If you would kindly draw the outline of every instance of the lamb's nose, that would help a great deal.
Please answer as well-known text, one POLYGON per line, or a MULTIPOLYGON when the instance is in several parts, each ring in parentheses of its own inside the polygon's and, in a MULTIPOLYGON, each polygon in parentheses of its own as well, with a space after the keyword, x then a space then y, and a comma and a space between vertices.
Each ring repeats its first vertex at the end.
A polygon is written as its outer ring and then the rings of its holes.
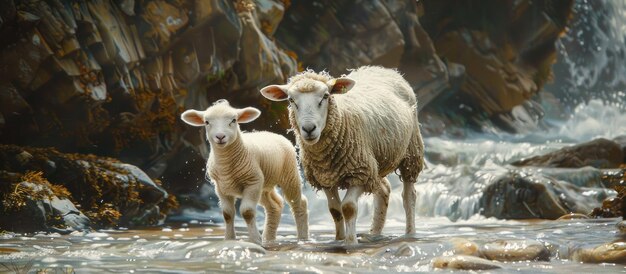
POLYGON ((215 137, 220 141, 222 141, 225 137, 225 135, 223 134, 217 134, 215 137))
POLYGON ((301 127, 303 131, 304 131, 310 135, 316 128, 316 125, 306 125, 301 127))

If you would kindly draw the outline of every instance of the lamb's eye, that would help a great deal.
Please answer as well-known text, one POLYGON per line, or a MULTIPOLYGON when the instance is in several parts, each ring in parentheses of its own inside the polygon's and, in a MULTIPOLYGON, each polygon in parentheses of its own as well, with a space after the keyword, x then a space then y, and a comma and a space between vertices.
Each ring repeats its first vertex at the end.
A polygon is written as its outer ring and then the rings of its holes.
POLYGON ((206 123, 204 124, 209 125, 209 122, 207 121, 204 122, 206 123))
POLYGON ((323 99, 328 99, 329 98, 329 94, 327 93, 325 93, 323 97, 323 99))
POLYGON ((232 124, 236 123, 236 119, 233 119, 230 123, 231 126, 232 124))

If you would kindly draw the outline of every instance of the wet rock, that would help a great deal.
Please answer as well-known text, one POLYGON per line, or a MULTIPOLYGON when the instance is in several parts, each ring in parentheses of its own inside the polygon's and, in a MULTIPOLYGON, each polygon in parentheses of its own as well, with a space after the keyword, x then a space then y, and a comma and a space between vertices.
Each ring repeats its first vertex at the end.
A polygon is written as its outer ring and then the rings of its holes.
POLYGON ((455 238, 450 240, 451 244, 452 242, 454 254, 458 255, 462 255, 479 256, 480 254, 480 250, 478 245, 474 242, 466 239, 460 238, 455 238))
POLYGON ((477 257, 472 256, 460 255, 454 256, 447 256, 439 257, 435 258, 431 261, 433 268, 440 269, 465 270, 482 270, 499 269, 503 267, 501 264, 485 259, 477 257))
POLYGON ((114 227, 120 225, 126 226, 155 224, 164 219, 167 212, 176 205, 176 201, 158 184, 137 167, 106 158, 99 158, 92 155, 70 154, 63 154, 51 149, 28 148, 9 145, 0 145, 0 199, 2 203, 0 207, 0 220, 13 220, 6 216, 40 216, 35 218, 16 218, 20 220, 33 220, 21 224, 1 223, 2 229, 15 231, 52 230, 56 229, 62 231, 65 227, 74 229, 114 227))
POLYGON ((487 243, 482 247, 481 252, 486 259, 501 261, 507 262, 505 261, 548 261, 550 256, 550 252, 543 243, 532 240, 498 240, 493 242, 487 243))
POLYGON ((48 231, 67 233, 76 230, 83 230, 90 227, 90 220, 80 211, 75 206, 66 196, 67 190, 57 188, 55 192, 49 182, 35 174, 23 179, 28 179, 15 185, 11 196, 5 196, 1 207, 3 216, 0 225, 3 230, 25 232, 48 231), (10 219, 7 215, 13 216, 10 219))
POLYGON ((619 216, 626 217, 626 187, 619 185, 613 187, 617 192, 617 196, 608 198, 603 201, 601 207, 594 208, 590 215, 597 218, 598 217, 606 218, 619 217, 619 216))
POLYGON ((512 171, 507 174, 496 179, 484 189, 480 202, 482 210, 481 214, 486 216, 507 219, 529 219, 533 218, 556 219, 566 214, 573 213, 587 214, 604 199, 610 196, 611 191, 603 188, 588 188, 593 195, 581 195, 585 188, 579 187, 567 182, 537 174, 512 171))
POLYGON ((589 263, 611 263, 626 264, 626 242, 614 242, 610 243, 603 244, 593 248, 584 248, 578 249, 573 252, 571 256, 572 260, 580 262, 589 263))
POLYGON ((423 13, 420 17, 420 22, 433 41, 438 54, 447 60, 465 66, 465 77, 460 86, 459 93, 444 99, 444 105, 449 105, 451 109, 466 108, 467 116, 463 121, 470 122, 476 119, 479 125, 484 123, 479 116, 487 114, 503 129, 516 132, 536 127, 537 120, 533 117, 538 113, 535 106, 518 107, 527 103, 531 96, 537 93, 550 78, 552 64, 556 59, 556 42, 565 28, 572 12, 573 0, 547 3, 543 5, 535 5, 530 1, 500 1, 479 5, 471 1, 437 0, 426 0, 418 4, 423 13), (480 23, 486 21, 490 24, 480 23))
POLYGON ((626 221, 623 220, 621 221, 620 222, 616 224, 616 226, 621 233, 626 233, 626 221))
POLYGON ((598 168, 614 168, 619 167, 622 162, 624 157, 621 146, 615 142, 601 138, 589 142, 561 149, 547 154, 513 162, 512 165, 521 166, 565 167, 572 168, 578 168, 586 166, 590 166, 598 168))
POLYGON ((615 138, 612 140, 621 146, 623 155, 624 155, 624 159, 621 161, 626 164, 626 135, 622 135, 615 138))
POLYGON ((405 45, 402 32, 383 2, 384 1, 370 0, 358 1, 324 1, 320 3, 308 2, 294 2, 287 11, 285 17, 276 33, 276 38, 284 42, 287 48, 296 52, 300 61, 312 68, 319 70, 332 67, 335 74, 343 73, 347 69, 366 64, 376 64, 391 67, 398 67, 405 45))
POLYGON ((557 219, 558 220, 572 220, 585 219, 589 219, 589 216, 584 214, 576 213, 571 213, 562 216, 557 219))

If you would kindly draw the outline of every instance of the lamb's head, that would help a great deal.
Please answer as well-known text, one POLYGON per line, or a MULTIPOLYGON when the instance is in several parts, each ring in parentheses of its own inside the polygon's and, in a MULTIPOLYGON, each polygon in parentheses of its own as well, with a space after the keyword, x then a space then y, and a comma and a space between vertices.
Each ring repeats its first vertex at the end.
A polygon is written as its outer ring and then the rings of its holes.
POLYGON ((217 101, 211 106, 204 111, 200 111, 191 109, 186 111, 181 114, 181 119, 186 123, 193 126, 205 126, 207 139, 213 147, 225 147, 233 143, 240 135, 239 123, 248 123, 258 118, 261 113, 258 109, 251 107, 241 109, 237 109, 230 106, 227 100, 222 99, 217 101))
POLYGON ((326 72, 316 73, 310 70, 291 77, 286 85, 272 85, 265 87, 260 91, 265 98, 275 101, 281 101, 288 100, 290 110, 295 115, 296 125, 292 124, 293 129, 298 132, 300 137, 305 144, 314 144, 318 142, 326 125, 328 115, 329 99, 332 95, 345 93, 354 86, 355 81, 347 77, 333 78, 326 72))

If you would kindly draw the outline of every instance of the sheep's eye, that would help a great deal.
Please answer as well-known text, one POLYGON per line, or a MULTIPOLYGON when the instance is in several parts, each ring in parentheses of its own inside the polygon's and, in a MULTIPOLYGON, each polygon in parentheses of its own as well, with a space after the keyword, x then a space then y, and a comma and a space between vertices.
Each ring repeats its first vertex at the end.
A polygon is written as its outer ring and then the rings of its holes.
POLYGON ((209 125, 209 122, 207 121, 204 122, 206 123, 204 124, 209 125))
POLYGON ((230 123, 231 126, 232 124, 236 123, 236 119, 233 119, 230 123))
POLYGON ((318 102, 318 106, 322 107, 321 106, 324 100, 328 99, 329 95, 330 94, 326 93, 323 95, 322 101, 321 99, 319 103, 318 102))
POLYGON ((290 97, 288 99, 291 105, 292 104, 294 105, 297 110, 298 106, 297 104, 296 104, 294 99, 290 97))

